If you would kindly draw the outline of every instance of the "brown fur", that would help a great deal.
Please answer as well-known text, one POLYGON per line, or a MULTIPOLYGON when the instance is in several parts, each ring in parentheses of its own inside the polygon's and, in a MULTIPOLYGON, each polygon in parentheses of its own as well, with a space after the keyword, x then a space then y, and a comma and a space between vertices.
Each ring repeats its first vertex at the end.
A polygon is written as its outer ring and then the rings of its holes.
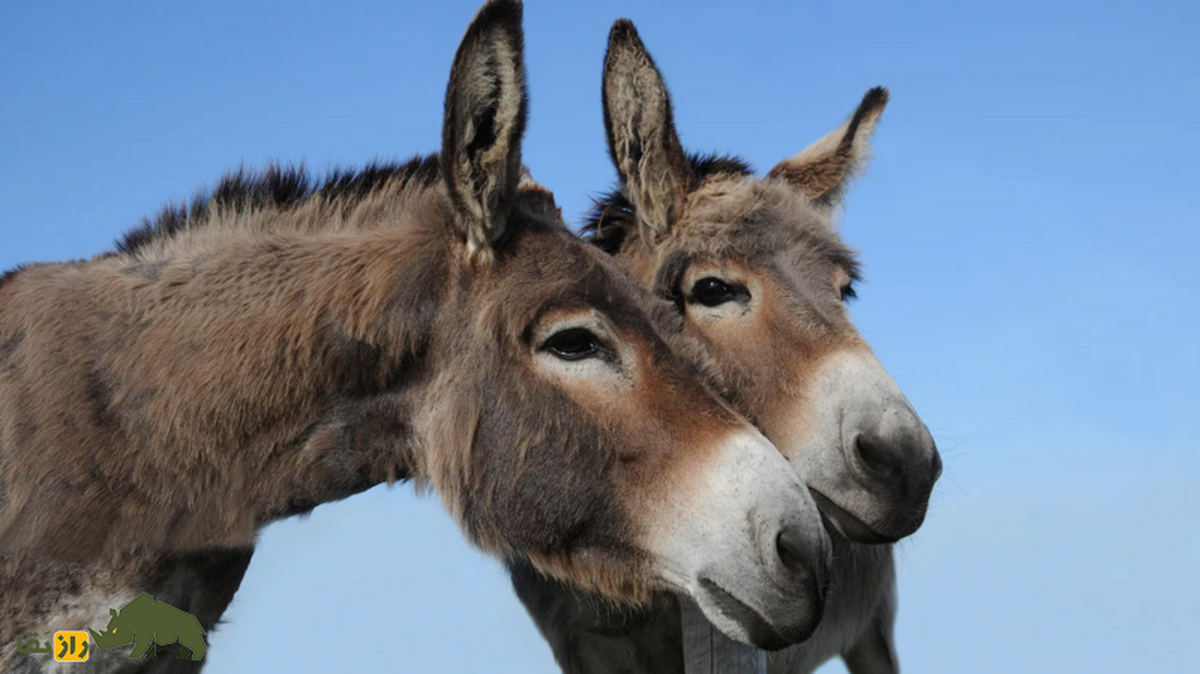
POLYGON ((658 504, 688 490, 722 438, 750 427, 703 384, 678 320, 655 321, 664 309, 603 253, 578 241, 564 228, 546 191, 532 186, 517 188, 524 101, 519 4, 497 1, 484 6, 460 48, 454 73, 472 72, 471 82, 451 77, 443 157, 335 175, 318 186, 299 171, 238 172, 189 208, 172 208, 126 237, 118 251, 80 262, 31 265, 0 285, 0 616, 0 666, 10 666, 17 631, 80 628, 122 595, 144 591, 199 617, 209 630, 236 591, 262 525, 387 482, 410 480, 433 486, 473 544, 504 559, 529 560, 539 569, 620 601, 639 601, 666 587, 644 544, 658 504), (558 378, 544 367, 538 338, 572 315, 602 327, 626 390, 614 397, 605 386, 558 378))
POLYGON ((753 297, 770 296, 751 324, 739 326, 739 333, 712 343, 715 334, 703 339, 716 361, 726 396, 770 437, 792 421, 789 406, 825 353, 860 341, 831 282, 835 269, 852 283, 860 277, 857 255, 844 245, 825 220, 803 216, 807 211, 804 198, 770 181, 747 180, 740 172, 707 175, 688 196, 678 225, 656 245, 646 245, 630 207, 614 196, 597 204, 583 231, 604 248, 607 236, 622 240, 615 255, 658 294, 683 300, 691 282, 705 276, 700 270, 721 268, 722 276, 754 285, 753 297), (818 291, 796 295, 799 288, 814 288, 818 291))
MULTIPOLYGON (((603 96, 609 148, 622 185, 596 203, 584 228, 585 237, 620 260, 648 287, 669 301, 700 338, 721 377, 722 393, 784 452, 804 445, 803 432, 817 421, 815 383, 822 364, 836 354, 869 352, 843 307, 860 275, 857 257, 840 239, 831 220, 846 188, 867 158, 868 141, 889 98, 885 88, 870 89, 849 121, 791 159, 783 161, 760 180, 737 158, 686 155, 674 135, 670 98, 660 75, 631 22, 620 20, 612 28, 605 64, 603 96), (695 296, 705 278, 717 278, 735 290, 737 299, 711 309, 695 296)), ((683 659, 678 608, 618 612, 595 604, 587 595, 518 566, 512 568, 514 587, 548 641, 564 672, 683 672, 683 659)), ((868 546, 835 536, 834 579, 825 619, 812 641, 772 655, 772 671, 808 672, 833 655, 844 653, 854 672, 895 671, 890 629, 896 604, 890 546, 868 546)), ((871 497, 855 515, 889 531, 911 532, 923 520, 929 492, 941 468, 934 449, 932 478, 920 474, 918 490, 906 501, 871 497)), ((840 447, 819 450, 836 457, 840 447)))

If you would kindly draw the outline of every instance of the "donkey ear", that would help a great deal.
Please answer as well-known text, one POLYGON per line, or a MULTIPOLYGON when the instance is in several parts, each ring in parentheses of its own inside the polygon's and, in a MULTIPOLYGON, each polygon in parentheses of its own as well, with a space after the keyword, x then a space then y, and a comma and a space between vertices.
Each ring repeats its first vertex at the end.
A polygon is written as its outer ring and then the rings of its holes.
POLYGON ((515 200, 521 173, 521 143, 527 115, 527 99, 523 58, 522 4, 516 0, 489 0, 477 14, 457 50, 446 95, 442 150, 443 173, 451 196, 464 226, 468 249, 490 258, 495 243, 504 237, 507 217, 515 200))
POLYGON ((605 62, 602 89, 604 119, 609 152, 627 195, 634 205, 641 224, 660 236, 669 232, 681 210, 692 179, 690 163, 682 148, 674 125, 671 101, 662 76, 641 40, 633 23, 620 18, 611 28, 605 62))
POLYGON ((778 164, 770 171, 769 176, 781 177, 805 193, 815 205, 831 210, 839 203, 849 182, 869 157, 869 140, 890 97, 886 88, 876 87, 868 91, 849 120, 795 156, 778 164))

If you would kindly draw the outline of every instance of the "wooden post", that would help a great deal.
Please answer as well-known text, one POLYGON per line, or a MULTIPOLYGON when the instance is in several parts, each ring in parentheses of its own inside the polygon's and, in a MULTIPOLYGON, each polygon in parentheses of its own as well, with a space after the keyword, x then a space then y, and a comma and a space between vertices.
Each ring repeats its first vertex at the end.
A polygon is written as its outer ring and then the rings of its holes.
POLYGON ((767 674, 767 660, 765 652, 732 640, 715 628, 704 616, 697 605, 689 599, 681 598, 680 602, 685 668, 685 674, 767 674))

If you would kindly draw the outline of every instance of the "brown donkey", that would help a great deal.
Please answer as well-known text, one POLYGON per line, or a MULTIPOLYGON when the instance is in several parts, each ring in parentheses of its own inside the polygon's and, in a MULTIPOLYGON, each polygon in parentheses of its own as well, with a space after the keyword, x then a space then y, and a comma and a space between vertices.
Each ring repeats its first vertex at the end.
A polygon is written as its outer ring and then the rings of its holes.
MULTIPOLYGON (((843 305, 859 276, 857 259, 836 234, 830 221, 847 185, 868 152, 868 140, 888 99, 885 89, 870 90, 849 121, 760 180, 737 158, 687 156, 675 132, 670 99, 661 75, 630 22, 621 19, 612 28, 604 69, 603 102, 608 145, 623 189, 598 202, 585 229, 595 243, 627 265, 649 287, 672 302, 689 327, 698 331, 725 384, 724 395, 777 445, 810 488, 835 534, 831 587, 824 620, 810 641, 770 656, 773 672, 807 672, 840 653, 854 673, 897 671, 891 633, 896 599, 891 543, 914 532, 922 522, 941 464, 932 436, 850 322, 843 305)), ((683 672, 679 611, 616 612, 580 598, 575 592, 520 565, 513 572, 514 585, 566 672, 683 672)))
MULTIPOLYGON (((97 626, 141 592, 195 615, 210 630, 237 591, 261 526, 387 482, 410 480, 432 485, 472 543, 503 560, 522 560, 547 574, 629 603, 666 589, 687 593, 730 636, 775 648, 811 632, 820 614, 830 547, 814 503, 777 449, 705 384, 677 317, 654 318, 665 308, 605 254, 571 236, 546 192, 518 184, 526 104, 520 3, 497 0, 482 8, 458 48, 447 92, 442 153, 400 166, 376 166, 311 184, 300 171, 238 172, 188 208, 169 208, 110 252, 82 262, 28 265, 0 280, 0 658, 0 671, 36 671, 43 659, 15 652, 17 634, 97 626)), ((92 669, 200 667, 200 662, 162 658, 140 665, 113 651, 94 652, 92 669)))

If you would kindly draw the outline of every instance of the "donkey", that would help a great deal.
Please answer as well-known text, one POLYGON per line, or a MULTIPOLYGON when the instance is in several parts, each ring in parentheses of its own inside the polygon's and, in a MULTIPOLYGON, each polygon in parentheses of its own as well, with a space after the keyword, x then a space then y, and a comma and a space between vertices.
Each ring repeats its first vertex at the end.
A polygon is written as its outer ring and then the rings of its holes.
MULTIPOLYGON (((547 192, 519 182, 526 107, 521 4, 497 0, 482 7, 457 50, 447 91, 441 154, 312 180, 300 170, 239 171, 187 206, 172 206, 124 237, 115 250, 81 262, 27 265, 0 279, 0 629, 0 671, 37 671, 43 660, 16 652, 15 635, 105 624, 109 611, 142 593, 192 614, 210 632, 240 584, 261 526, 381 484, 408 480, 434 488, 471 543, 499 559, 515 560, 616 602, 640 602, 665 589, 689 594, 722 630, 746 643, 775 648, 810 634, 820 615, 832 548, 815 505, 776 447, 712 390, 683 324, 609 257, 570 234, 547 192)), ((95 670, 196 670, 201 664, 166 657, 140 664, 113 653, 94 653, 95 670)))
MULTIPOLYGON (((855 674, 897 671, 892 628, 897 603, 891 543, 916 531, 924 519, 931 491, 941 472, 941 461, 930 433, 851 324, 843 305, 853 296, 860 269, 854 253, 843 244, 830 222, 849 182, 867 156, 869 138, 889 98, 882 87, 869 91, 849 121, 759 179, 736 158, 685 154, 675 130, 670 97, 661 75, 631 22, 619 19, 612 28, 605 60, 602 94, 608 148, 622 187, 598 201, 584 226, 585 235, 632 270, 699 333, 725 384, 722 394, 771 438, 806 482, 832 530, 835 558, 824 620, 810 641, 769 656, 772 672, 809 672, 833 656, 841 655, 855 674)), ((565 672, 683 672, 680 613, 669 606, 634 612, 611 609, 584 593, 544 576, 525 564, 511 567, 514 586, 565 672)))

